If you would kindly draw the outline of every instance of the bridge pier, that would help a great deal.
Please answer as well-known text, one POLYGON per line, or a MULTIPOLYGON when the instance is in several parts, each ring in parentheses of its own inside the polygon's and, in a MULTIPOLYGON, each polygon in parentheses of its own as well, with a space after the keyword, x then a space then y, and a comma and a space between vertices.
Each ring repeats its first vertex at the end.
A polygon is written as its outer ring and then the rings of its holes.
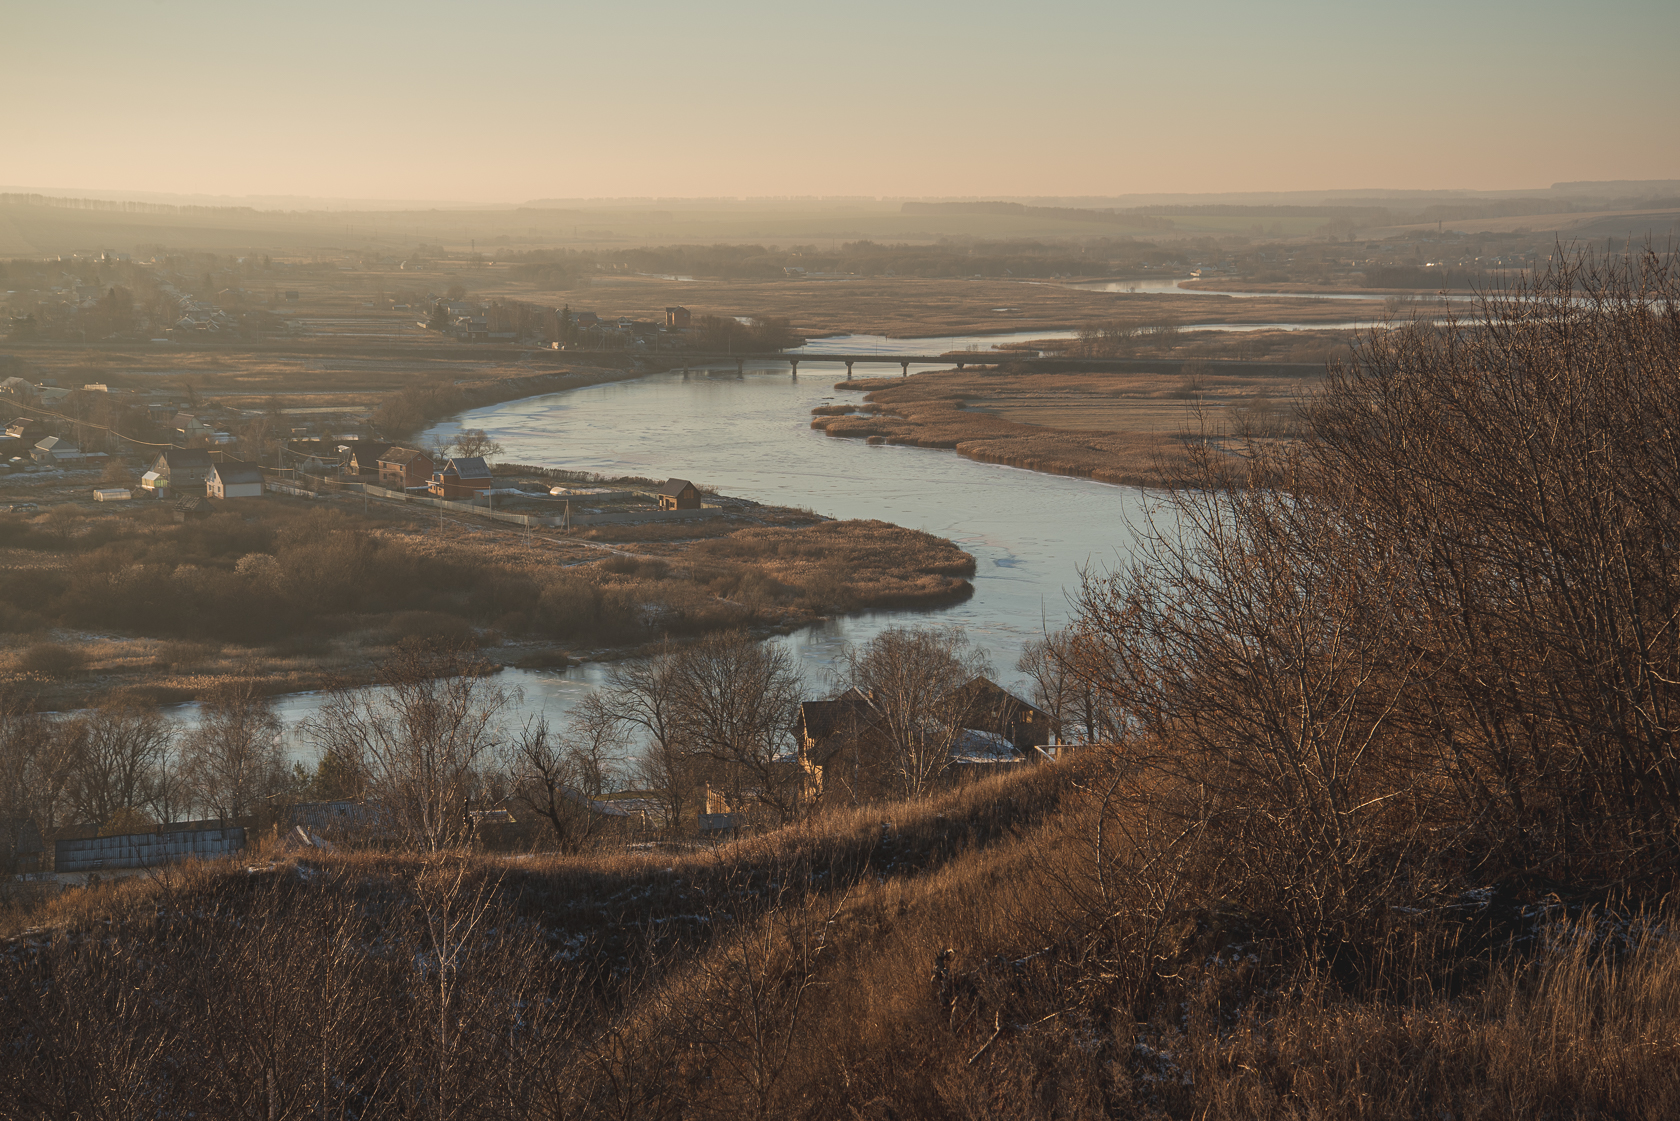
POLYGON ((847 371, 847 375, 846 379, 849 383, 853 379, 852 369, 853 365, 853 360, 847 359, 845 363, 847 371))
POLYGON ((737 359, 737 364, 738 380, 744 379, 744 359, 737 359))
POLYGON ((790 359, 791 365, 792 376, 795 380, 797 377, 797 371, 799 363, 799 359, 790 359))
POLYGON ((908 367, 910 363, 907 361, 902 361, 901 364, 902 372, 901 376, 906 377, 908 376, 908 367))

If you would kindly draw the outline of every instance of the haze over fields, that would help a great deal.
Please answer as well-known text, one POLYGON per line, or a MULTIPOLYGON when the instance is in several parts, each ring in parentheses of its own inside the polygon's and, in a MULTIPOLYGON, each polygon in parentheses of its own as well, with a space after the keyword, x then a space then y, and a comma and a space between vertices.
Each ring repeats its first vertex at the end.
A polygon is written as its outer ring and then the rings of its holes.
POLYGON ((287 196, 512 204, 543 198, 760 196, 1041 197, 1382 187, 1512 190, 1577 180, 1680 178, 1674 123, 1680 80, 1670 54, 1680 35, 1680 8, 1666 0, 1425 2, 1406 6, 1218 0, 1194 6, 1061 0, 1036 5, 866 2, 829 7, 732 0, 703 8, 656 2, 590 5, 504 0, 480 5, 300 2, 282 9, 191 0, 139 5, 105 0, 87 5, 14 5, 0 47, 0 93, 12 107, 0 180, 56 194, 67 188, 285 202, 287 196))

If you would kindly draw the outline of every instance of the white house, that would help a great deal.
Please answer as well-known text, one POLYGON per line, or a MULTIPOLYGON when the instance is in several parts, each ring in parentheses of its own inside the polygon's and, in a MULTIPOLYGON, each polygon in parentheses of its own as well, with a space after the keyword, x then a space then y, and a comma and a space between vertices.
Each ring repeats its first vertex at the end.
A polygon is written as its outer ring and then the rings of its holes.
POLYGON ((206 482, 206 492, 209 497, 225 499, 259 497, 264 493, 263 475, 258 465, 236 461, 225 461, 213 465, 206 482))

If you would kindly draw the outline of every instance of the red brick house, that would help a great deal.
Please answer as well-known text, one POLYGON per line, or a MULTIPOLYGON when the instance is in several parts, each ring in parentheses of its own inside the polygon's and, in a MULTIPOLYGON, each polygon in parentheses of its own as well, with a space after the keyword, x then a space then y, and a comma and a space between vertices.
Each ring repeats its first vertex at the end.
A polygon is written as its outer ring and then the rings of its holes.
POLYGON ((432 475, 430 489, 433 495, 447 499, 471 499, 490 490, 493 480, 490 470, 482 457, 453 457, 446 461, 443 467, 432 475))

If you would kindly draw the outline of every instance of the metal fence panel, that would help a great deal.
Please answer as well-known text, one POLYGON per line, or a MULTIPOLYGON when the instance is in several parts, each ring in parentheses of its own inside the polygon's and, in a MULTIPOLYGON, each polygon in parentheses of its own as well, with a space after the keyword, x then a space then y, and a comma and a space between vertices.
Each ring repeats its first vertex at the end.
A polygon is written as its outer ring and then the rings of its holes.
POLYGON ((241 827, 173 832, 158 832, 55 841, 55 871, 60 872, 82 872, 129 868, 144 868, 193 858, 208 859, 230 855, 245 848, 245 829, 241 827))

